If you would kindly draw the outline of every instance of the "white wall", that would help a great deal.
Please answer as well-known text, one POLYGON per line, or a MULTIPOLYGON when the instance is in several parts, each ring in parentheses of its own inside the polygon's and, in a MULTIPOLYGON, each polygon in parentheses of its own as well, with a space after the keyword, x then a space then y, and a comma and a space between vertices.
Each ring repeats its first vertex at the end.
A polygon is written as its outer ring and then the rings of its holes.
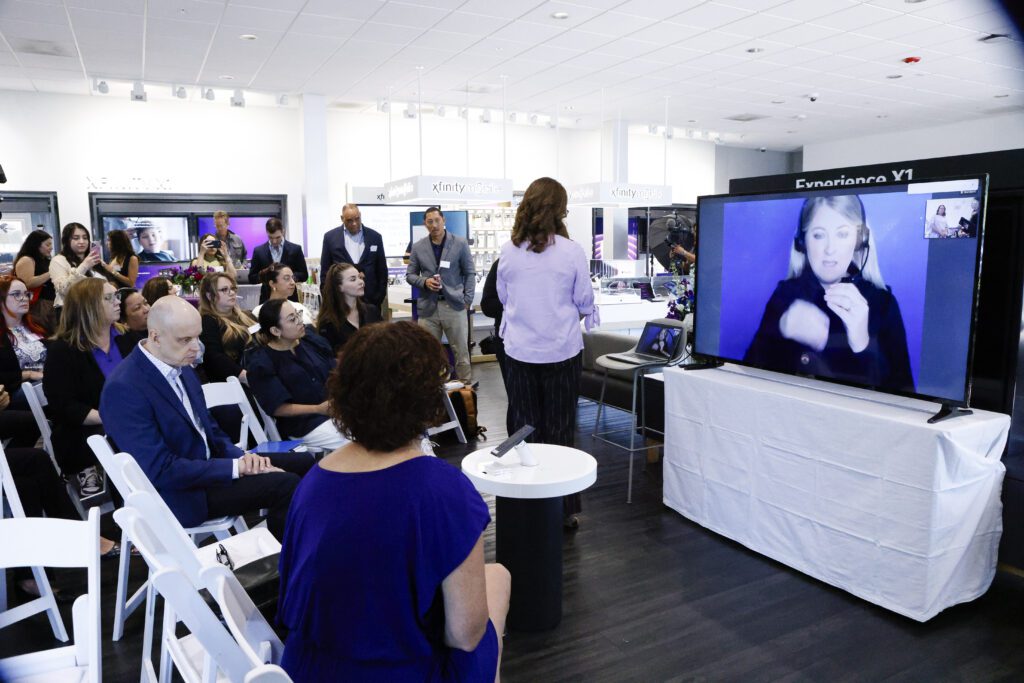
POLYGON ((715 193, 715 145, 710 142, 673 138, 667 142, 667 174, 665 163, 665 142, 663 138, 646 133, 630 131, 629 140, 628 181, 632 183, 661 185, 666 184, 672 186, 672 202, 677 203, 695 203, 698 196, 715 193))
POLYGON ((804 146, 803 170, 809 171, 896 161, 911 160, 1024 148, 1024 114, 1010 114, 979 120, 812 144, 804 146))
POLYGON ((176 193, 289 194, 289 224, 293 234, 301 235, 301 146, 297 144, 298 112, 294 109, 264 108, 230 108, 222 102, 154 101, 138 104, 120 98, 0 91, 0 161, 8 177, 7 190, 57 191, 61 223, 76 221, 89 225, 88 192, 121 191, 126 181, 138 191, 176 193), (103 186, 101 177, 115 184, 103 186))
POLYGON ((730 147, 723 145, 715 147, 715 194, 725 194, 729 192, 729 181, 734 178, 754 177, 790 173, 802 170, 796 163, 794 153, 771 151, 761 152, 755 149, 730 147))

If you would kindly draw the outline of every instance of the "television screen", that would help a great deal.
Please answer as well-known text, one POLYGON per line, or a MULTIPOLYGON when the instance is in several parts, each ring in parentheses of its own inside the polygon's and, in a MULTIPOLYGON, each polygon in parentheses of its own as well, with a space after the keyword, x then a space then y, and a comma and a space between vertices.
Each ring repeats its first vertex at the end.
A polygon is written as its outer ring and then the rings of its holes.
MULTIPOLYGON (((267 243, 266 224, 271 216, 230 216, 228 228, 239 236, 246 247, 247 259, 251 259, 254 250, 258 246, 267 243)), ((198 235, 200 239, 205 235, 215 233, 215 226, 213 216, 197 216, 198 235)), ((286 228, 286 238, 293 242, 302 243, 301 235, 297 237, 289 234, 286 228)))
POLYGON ((694 352, 699 355, 790 374, 797 374, 963 406, 969 401, 971 349, 988 176, 958 179, 851 187, 805 189, 767 194, 710 196, 699 198, 694 327, 694 352))
POLYGON ((112 230, 125 230, 132 242, 133 249, 139 257, 140 264, 155 263, 171 263, 177 261, 189 260, 191 256, 187 217, 182 216, 118 217, 104 216, 102 220, 103 230, 103 241, 112 230))

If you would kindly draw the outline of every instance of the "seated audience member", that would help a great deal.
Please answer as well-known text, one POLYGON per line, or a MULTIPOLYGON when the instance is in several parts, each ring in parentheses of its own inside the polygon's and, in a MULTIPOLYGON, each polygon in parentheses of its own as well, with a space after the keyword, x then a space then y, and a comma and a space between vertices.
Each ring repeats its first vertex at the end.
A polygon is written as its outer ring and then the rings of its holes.
POLYGON ((164 245, 163 230, 146 219, 136 224, 135 233, 141 248, 137 256, 141 263, 163 263, 176 261, 173 253, 162 249, 164 245))
POLYGON ((118 291, 120 299, 120 313, 118 328, 132 343, 133 347, 148 336, 147 323, 150 306, 144 297, 138 290, 131 288, 125 288, 118 291))
MULTIPOLYGON (((104 425, 99 414, 100 397, 105 381, 131 350, 133 344, 113 327, 120 315, 120 306, 114 285, 103 281, 89 278, 73 284, 66 295, 64 314, 46 357, 43 376, 43 389, 48 401, 53 431, 51 436, 56 459, 66 477, 77 475, 82 495, 92 495, 102 490, 95 456, 86 441, 89 436, 104 433, 104 425)), ((131 412, 127 410, 120 418, 130 420, 131 412)))
POLYGON ((315 333, 308 333, 294 304, 286 300, 272 299, 262 306, 259 316, 260 331, 257 335, 258 345, 247 351, 245 364, 249 386, 260 405, 266 412, 276 418, 279 431, 288 438, 302 440, 306 445, 333 450, 349 442, 329 419, 326 387, 327 379, 336 362, 335 356, 326 340, 315 333))
POLYGON ((139 258, 133 251, 130 239, 124 230, 113 230, 108 234, 107 241, 108 249, 111 255, 111 261, 107 264, 107 268, 114 283, 119 287, 135 287, 139 269, 139 258))
POLYGON ((278 620, 289 630, 282 666, 296 682, 336 680, 438 680, 495 681, 510 589, 510 576, 502 565, 484 565, 482 533, 491 520, 486 505, 466 476, 443 460, 421 454, 420 435, 445 417, 440 396, 448 365, 440 343, 427 331, 403 320, 392 325, 370 325, 356 332, 344 348, 343 360, 329 378, 328 395, 333 419, 352 442, 322 459, 299 485, 292 503, 281 554, 278 620))
POLYGON ((26 285, 33 296, 30 311, 36 320, 51 334, 55 326, 53 307, 56 294, 49 270, 49 266, 53 249, 53 238, 46 230, 34 230, 26 238, 14 260, 14 272, 26 285))
POLYGON ((200 253, 190 264, 203 270, 211 270, 215 272, 223 272, 237 279, 237 271, 228 254, 227 245, 211 233, 201 238, 200 253))
POLYGON ((352 263, 334 263, 326 273, 322 289, 323 297, 317 323, 318 331, 329 343, 335 354, 340 350, 351 336, 364 325, 381 321, 381 314, 378 306, 366 302, 363 297, 365 286, 365 282, 359 271, 352 263))
MULTIPOLYGON (((305 282, 308 278, 308 271, 301 246, 285 239, 283 223, 280 218, 271 218, 266 222, 267 242, 256 247, 253 252, 248 273, 248 284, 257 284, 259 280, 259 274, 265 268, 275 263, 280 263, 292 268, 294 279, 298 282, 305 282)), ((270 288, 264 283, 261 287, 259 302, 264 303, 270 296, 270 288)), ((297 294, 293 294, 288 298, 293 301, 298 301, 297 294)))
POLYGON ((162 296, 177 295, 177 287, 169 278, 162 276, 156 276, 147 280, 141 291, 142 296, 151 307, 162 296))
MULTIPOLYGON (((292 269, 280 263, 274 263, 260 271, 259 275, 261 283, 269 289, 269 296, 267 301, 276 300, 286 300, 296 294, 297 288, 292 269)), ((305 305, 293 300, 293 305, 301 316, 304 325, 312 325, 315 321, 305 305)), ((263 303, 253 308, 253 315, 258 316, 263 303)))
POLYGON ((149 335, 126 359, 107 384, 100 403, 100 414, 108 417, 107 428, 118 448, 133 455, 182 525, 195 526, 212 517, 243 514, 267 507, 269 530, 281 539, 285 518, 295 485, 313 463, 308 454, 281 454, 268 458, 240 451, 216 423, 208 411, 200 383, 191 365, 199 352, 199 338, 202 327, 200 315, 188 302, 176 297, 163 297, 153 307, 149 316, 149 335))
MULTIPOLYGON (((4 452, 26 517, 45 517, 67 519, 80 519, 67 494, 67 490, 53 466, 46 452, 33 447, 40 435, 30 412, 10 409, 11 397, 4 387, 0 386, 0 440, 11 440, 4 452)), ((14 571, 17 588, 31 596, 39 596, 39 591, 29 568, 18 568, 14 571)), ((100 537, 100 551, 103 558, 116 557, 120 550, 119 543, 100 537)))
POLYGON ((90 241, 91 237, 89 230, 80 223, 73 222, 64 226, 61 235, 61 252, 50 261, 49 273, 55 289, 55 309, 59 309, 64 305, 64 298, 68 290, 74 283, 89 277, 107 279, 109 272, 102 262, 98 246, 93 247, 90 241))
POLYGON ((28 406, 21 386, 22 382, 35 382, 43 379, 43 370, 47 351, 44 327, 38 324, 29 312, 31 295, 23 281, 8 275, 0 277, 0 301, 2 305, 2 315, 0 319, 0 384, 11 388, 10 393, 14 400, 15 408, 27 410, 28 406))
POLYGON ((199 311, 202 317, 201 341, 204 346, 203 367, 208 381, 221 382, 232 376, 246 379, 241 363, 244 350, 251 340, 249 328, 255 325, 255 319, 238 307, 237 286, 235 278, 223 273, 202 279, 200 286, 200 302, 199 311))

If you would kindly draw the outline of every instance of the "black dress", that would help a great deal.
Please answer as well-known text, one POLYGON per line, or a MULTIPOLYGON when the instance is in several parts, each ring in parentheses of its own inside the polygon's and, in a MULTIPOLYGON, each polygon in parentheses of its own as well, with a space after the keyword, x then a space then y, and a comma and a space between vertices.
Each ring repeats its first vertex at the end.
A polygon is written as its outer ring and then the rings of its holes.
POLYGON ((779 282, 766 307, 758 330, 744 357, 744 361, 764 368, 784 372, 825 377, 891 391, 914 393, 915 386, 910 367, 904 322, 897 301, 889 288, 881 289, 857 275, 852 282, 867 302, 869 309, 868 325, 869 343, 864 351, 855 354, 849 347, 845 325, 839 317, 828 308, 824 300, 824 289, 808 267, 801 276, 779 282), (779 326, 780 318, 797 298, 813 304, 829 317, 829 331, 827 345, 820 352, 801 343, 781 336, 779 326))
MULTIPOLYGON (((346 343, 350 337, 359 330, 346 319, 339 330, 334 324, 325 320, 318 329, 318 333, 327 340, 336 355, 346 343)), ((360 310, 359 319, 360 326, 382 321, 379 307, 373 304, 366 304, 365 311, 360 310)))
POLYGON ((241 362, 244 350, 249 342, 249 338, 225 340, 222 325, 218 318, 205 313, 202 317, 202 329, 200 339, 205 346, 202 365, 203 372, 208 382, 221 382, 226 381, 228 377, 238 377, 243 369, 241 362))

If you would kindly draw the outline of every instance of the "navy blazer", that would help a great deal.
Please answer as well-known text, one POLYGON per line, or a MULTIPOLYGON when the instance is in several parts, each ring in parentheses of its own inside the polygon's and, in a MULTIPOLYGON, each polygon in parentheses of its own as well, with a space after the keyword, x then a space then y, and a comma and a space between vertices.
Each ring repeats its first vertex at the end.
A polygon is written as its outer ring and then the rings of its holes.
POLYGON ((324 236, 320 270, 321 286, 324 281, 329 267, 335 263, 352 263, 358 267, 365 277, 364 301, 380 307, 387 293, 388 281, 388 269, 381 234, 363 225, 364 248, 360 260, 355 263, 345 246, 344 233, 345 227, 341 226, 328 231, 324 236))
MULTIPOLYGON (((302 249, 299 245, 286 240, 283 242, 281 263, 292 269, 296 283, 304 283, 308 278, 308 270, 302 249)), ((248 284, 259 284, 259 272, 274 263, 268 242, 258 246, 254 249, 248 274, 248 284)), ((259 302, 264 303, 269 297, 269 288, 268 284, 262 284, 259 302)), ((290 299, 298 302, 297 291, 290 299)))
POLYGON ((207 459, 203 440, 175 392, 153 363, 136 347, 107 380, 100 400, 100 413, 105 428, 119 450, 127 452, 135 458, 177 518, 186 527, 197 526, 207 519, 207 489, 231 485, 233 469, 232 460, 244 454, 220 428, 207 409, 199 379, 192 368, 184 368, 181 377, 190 403, 202 424, 209 444, 211 457, 207 459))

